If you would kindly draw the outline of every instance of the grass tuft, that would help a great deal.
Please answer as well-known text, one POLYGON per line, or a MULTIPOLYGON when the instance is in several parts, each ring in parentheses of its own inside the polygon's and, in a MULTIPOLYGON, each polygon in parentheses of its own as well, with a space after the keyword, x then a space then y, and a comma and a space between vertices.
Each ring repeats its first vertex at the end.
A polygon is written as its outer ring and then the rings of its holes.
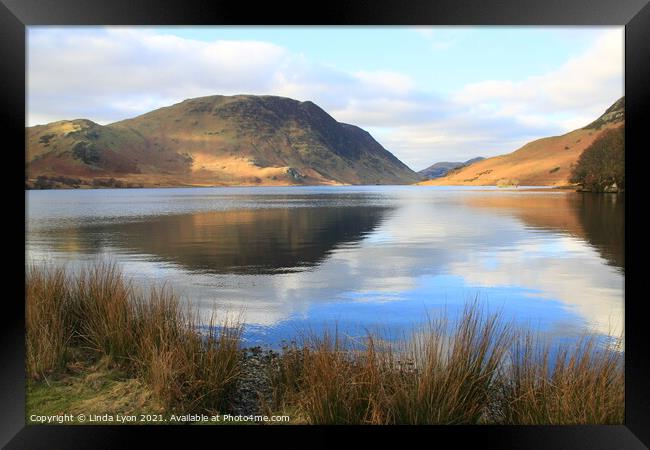
POLYGON ((135 292, 114 263, 99 263, 74 275, 68 275, 64 268, 54 269, 32 266, 28 267, 26 278, 26 308, 27 372, 32 379, 39 380, 51 373, 60 371, 84 358, 95 362, 105 360, 115 364, 126 374, 144 380, 159 400, 170 410, 193 411, 219 411, 226 408, 240 369, 239 343, 243 329, 239 320, 217 322, 213 317, 206 328, 208 333, 201 333, 202 325, 196 316, 184 310, 177 296, 168 288, 152 288, 148 296, 135 292))
POLYGON ((621 424, 624 420, 624 355, 621 350, 621 340, 611 340, 601 346, 594 335, 585 335, 572 346, 564 345, 554 348, 547 342, 526 332, 518 338, 509 364, 502 379, 499 410, 503 423, 534 425, 559 424, 563 425, 580 424, 621 424))
POLYGON ((623 354, 615 343, 598 347, 596 336, 586 335, 575 347, 563 347, 550 365, 551 346, 529 337, 524 338, 497 314, 489 314, 475 302, 466 305, 457 321, 451 325, 444 314, 429 320, 424 330, 413 334, 410 339, 396 343, 386 342, 369 332, 362 346, 334 332, 307 338, 300 347, 295 345, 285 349, 272 369, 271 377, 274 388, 274 404, 270 411, 294 411, 310 424, 549 424, 622 423, 624 407, 623 354))
POLYGON ((26 366, 28 374, 33 378, 42 378, 55 371, 64 367, 66 360, 66 350, 72 336, 73 329, 70 304, 70 287, 64 269, 39 269, 31 266, 26 269, 26 303, 25 308, 26 330, 26 366))

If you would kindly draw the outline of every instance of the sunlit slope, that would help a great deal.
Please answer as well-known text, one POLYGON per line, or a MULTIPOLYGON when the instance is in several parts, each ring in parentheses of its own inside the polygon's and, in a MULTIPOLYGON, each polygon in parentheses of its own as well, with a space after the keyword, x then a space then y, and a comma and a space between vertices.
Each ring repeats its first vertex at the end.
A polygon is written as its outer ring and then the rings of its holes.
POLYGON ((374 140, 370 134, 355 126, 338 122, 313 102, 301 102, 283 97, 247 96, 214 96, 191 99, 126 120, 104 126, 85 120, 62 121, 27 129, 27 161, 28 177, 32 179, 40 175, 77 177, 82 178, 113 177, 146 185, 241 185, 344 184, 408 184, 418 181, 420 177, 374 140))
POLYGON ((576 162, 583 151, 601 134, 607 129, 624 126, 624 96, 614 104, 598 119, 584 128, 572 131, 564 135, 544 138, 533 141, 511 153, 490 158, 480 161, 466 167, 451 171, 444 177, 419 183, 425 185, 495 185, 515 180, 521 185, 568 185, 572 166, 576 162))

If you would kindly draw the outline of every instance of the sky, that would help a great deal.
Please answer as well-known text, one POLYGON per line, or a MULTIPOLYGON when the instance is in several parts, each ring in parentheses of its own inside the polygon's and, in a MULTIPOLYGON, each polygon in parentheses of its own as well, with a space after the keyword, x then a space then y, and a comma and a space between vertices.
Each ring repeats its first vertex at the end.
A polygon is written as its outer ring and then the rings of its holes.
POLYGON ((285 27, 275 26, 253 27, 196 26, 186 27, 56 27, 30 26, 27 30, 27 126, 84 117, 104 125, 194 97, 243 94, 278 95, 316 103, 339 121, 364 127, 381 144, 415 171, 440 161, 463 161, 478 156, 486 157, 508 153, 534 139, 564 133, 588 124, 624 94, 624 27, 401 27, 285 27))

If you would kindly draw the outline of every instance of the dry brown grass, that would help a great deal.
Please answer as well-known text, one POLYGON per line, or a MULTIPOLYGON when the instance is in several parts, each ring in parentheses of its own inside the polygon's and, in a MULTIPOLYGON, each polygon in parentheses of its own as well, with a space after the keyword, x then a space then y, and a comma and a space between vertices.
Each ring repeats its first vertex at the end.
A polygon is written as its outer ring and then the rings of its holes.
POLYGON ((276 395, 276 407, 286 408, 294 406, 312 424, 444 424, 479 423, 488 407, 498 374, 498 369, 507 349, 509 329, 501 323, 498 315, 487 315, 474 304, 466 307, 456 327, 450 328, 444 317, 430 320, 425 332, 416 334, 404 344, 390 344, 369 333, 362 345, 356 344, 340 336, 337 332, 308 337, 302 348, 290 348, 283 353, 273 375, 276 395))
MULTIPOLYGON (((144 321, 145 330, 137 354, 138 372, 149 384, 160 399, 167 405, 180 411, 193 411, 198 408, 210 412, 223 411, 227 406, 241 369, 239 347, 242 328, 239 322, 224 322, 218 325, 212 320, 209 325, 205 336, 195 332, 197 321, 191 316, 186 316, 185 327, 178 327, 178 322, 173 319, 167 321, 149 320, 144 321)), ((151 315, 163 319, 165 311, 158 311, 151 315)))
POLYGON ((206 328, 208 333, 199 333, 201 324, 196 315, 184 310, 178 298, 169 288, 153 288, 148 296, 135 292, 114 264, 99 263, 74 275, 68 275, 64 269, 49 269, 33 266, 28 268, 26 277, 27 289, 26 301, 27 371, 31 378, 40 379, 49 373, 59 370, 81 354, 96 360, 107 359, 119 365, 127 374, 143 379, 168 409, 217 411, 226 407, 240 367, 239 348, 242 326, 238 320, 218 322, 213 318, 206 328))
POLYGON ((391 344, 369 333, 363 345, 356 344, 335 332, 311 337, 302 344, 284 350, 272 372, 276 404, 269 411, 292 411, 306 422, 313 424, 551 424, 622 423, 624 404, 623 355, 613 346, 597 347, 595 337, 587 336, 574 347, 563 348, 558 354, 553 365, 549 364, 550 346, 531 339, 525 339, 496 314, 489 314, 475 303, 466 306, 457 322, 450 326, 444 315, 430 320, 425 330, 400 343, 391 344))
POLYGON ((524 334, 518 338, 509 364, 502 379, 499 411, 502 421, 509 424, 529 424, 533 425, 556 424, 621 424, 624 420, 624 355, 620 350, 620 340, 610 340, 606 345, 599 345, 595 335, 585 335, 573 346, 563 345, 556 349, 553 358, 550 344, 530 334, 524 334))
POLYGON ((347 343, 336 333, 332 335, 326 333, 321 337, 312 337, 310 345, 304 349, 302 373, 298 402, 298 407, 308 418, 311 424, 356 424, 368 422, 371 414, 371 401, 373 389, 379 385, 373 382, 374 360, 365 357, 366 353, 349 350, 347 343))
POLYGON ((135 316, 132 301, 134 295, 131 286, 124 279, 120 271, 113 263, 99 263, 79 272, 76 278, 69 280, 72 309, 71 314, 74 319, 76 335, 82 344, 98 354, 108 356, 117 360, 127 359, 135 350, 136 337, 134 335, 135 316))
POLYGON ((26 269, 26 300, 25 309, 26 331, 26 364, 27 372, 33 377, 38 378, 43 377, 54 371, 62 368, 65 364, 66 350, 72 336, 72 319, 69 313, 70 309, 70 301, 69 288, 64 269, 38 269, 31 266, 26 269))
POLYGON ((498 378, 498 369, 507 351, 511 333, 509 327, 502 322, 498 314, 488 314, 473 302, 466 306, 456 324, 450 327, 444 316, 431 320, 425 332, 414 336, 408 344, 406 351, 402 352, 408 362, 412 362, 413 370, 402 370, 403 374, 396 380, 388 406, 387 418, 390 423, 409 424, 468 424, 481 422, 491 400, 491 395, 498 378))

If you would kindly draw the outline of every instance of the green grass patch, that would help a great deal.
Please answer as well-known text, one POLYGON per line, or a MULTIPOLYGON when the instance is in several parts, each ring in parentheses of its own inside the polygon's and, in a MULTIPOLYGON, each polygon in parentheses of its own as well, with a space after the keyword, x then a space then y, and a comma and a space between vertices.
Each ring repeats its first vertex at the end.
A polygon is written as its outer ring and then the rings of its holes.
POLYGON ((87 366, 82 363, 71 364, 66 373, 27 382, 26 403, 26 424, 39 423, 31 418, 35 416, 54 416, 66 414, 75 416, 74 423, 94 424, 88 421, 80 422, 75 418, 81 413, 87 417, 98 415, 125 416, 147 414, 160 414, 165 412, 164 407, 155 397, 152 390, 140 380, 130 377, 127 372, 104 360, 96 364, 87 366))

